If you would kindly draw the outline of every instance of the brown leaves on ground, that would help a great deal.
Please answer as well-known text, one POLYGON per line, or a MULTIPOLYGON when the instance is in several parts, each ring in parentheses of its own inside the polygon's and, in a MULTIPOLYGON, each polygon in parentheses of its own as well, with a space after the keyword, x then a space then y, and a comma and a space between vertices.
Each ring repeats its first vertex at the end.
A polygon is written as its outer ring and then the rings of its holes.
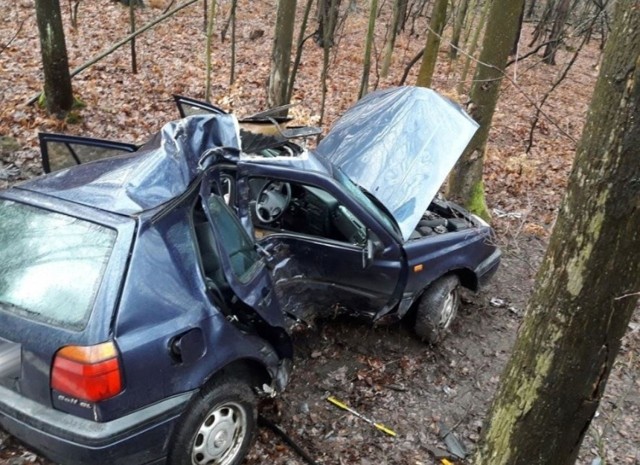
MULTIPOLYGON (((318 331, 297 336, 297 365, 289 389, 264 409, 266 415, 281 426, 322 464, 434 464, 430 448, 445 448, 437 433, 443 421, 471 448, 478 441, 482 422, 512 344, 544 245, 544 239, 552 228, 576 147, 561 131, 579 139, 597 72, 598 44, 592 42, 583 52, 563 84, 550 97, 543 110, 551 116, 553 123, 541 116, 531 152, 524 152, 535 110, 530 101, 540 101, 570 56, 570 51, 560 50, 556 67, 546 66, 536 56, 509 68, 494 121, 484 167, 487 198, 505 255, 501 271, 485 294, 468 301, 443 348, 435 349, 424 346, 405 327, 373 328, 348 320, 324 323, 318 331), (390 438, 324 400, 331 393, 366 415, 398 431, 398 438, 390 438), (486 305, 489 296, 507 301, 503 309, 486 305)), ((40 55, 33 0, 0 0, 0 51, 24 22, 19 34, 0 55, 0 135, 18 139, 19 150, 0 151, 0 188, 40 173, 36 135, 41 130, 142 143, 166 122, 178 118, 171 94, 202 98, 204 94, 205 68, 202 1, 194 4, 136 39, 139 74, 131 74, 128 44, 73 79, 74 94, 87 105, 75 111, 79 123, 52 118, 36 106, 25 106, 25 102, 41 89, 40 55)), ((221 42, 218 35, 229 13, 231 1, 220 1, 213 52, 213 103, 243 116, 264 109, 276 9, 272 0, 238 1, 236 83, 229 85, 230 41, 221 42)), ((608 463, 637 464, 640 456, 637 420, 640 416, 638 362, 640 351, 640 323, 636 314, 596 421, 583 449, 581 464, 588 464, 598 451, 606 456, 608 463)), ((355 101, 361 77, 364 39, 368 17, 366 2, 342 2, 348 17, 337 29, 337 44, 332 52, 324 130, 355 101)), ((129 33, 129 8, 111 0, 80 1, 77 30, 71 27, 68 3, 61 1, 71 69, 81 65, 129 33)), ((292 98, 301 104, 290 111, 301 124, 317 124, 320 117, 322 49, 307 40, 292 98)), ((384 88, 398 83, 406 65, 424 45, 427 20, 423 16, 414 23, 416 34, 403 33, 397 39, 390 76, 379 80, 374 69, 381 60, 375 57, 370 82, 384 88)), ((260 429, 257 446, 250 453, 249 464, 302 464, 302 460, 267 429, 260 429)), ((444 41, 433 87, 464 104, 466 97, 455 93, 461 62, 450 65, 444 41)), ((0 430, 0 463, 46 463, 18 446, 0 430)), ((156 8, 135 9, 138 27, 156 18, 169 2, 146 0, 156 8)), ((382 50, 392 2, 385 2, 376 29, 376 55, 382 50)), ((531 30, 526 24, 520 52, 525 53, 531 30)), ((417 64, 406 82, 415 83, 417 64)), ((298 25, 305 2, 298 2, 298 25)), ((311 19, 307 35, 317 26, 311 19)))

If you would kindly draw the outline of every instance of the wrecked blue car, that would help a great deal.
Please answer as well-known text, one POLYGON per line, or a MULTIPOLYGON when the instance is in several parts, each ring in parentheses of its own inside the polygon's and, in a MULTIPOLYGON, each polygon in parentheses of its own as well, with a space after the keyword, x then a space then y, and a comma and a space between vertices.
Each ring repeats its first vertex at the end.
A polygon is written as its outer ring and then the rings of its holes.
POLYGON ((239 464, 247 453, 256 429, 256 397, 280 392, 287 384, 293 357, 290 331, 313 324, 314 318, 344 311, 382 324, 409 317, 421 339, 436 344, 448 330, 458 308, 460 285, 475 290, 498 268, 500 256, 486 222, 436 195, 441 185, 475 131, 477 125, 454 104, 430 90, 406 87, 373 93, 348 110, 314 151, 292 141, 318 132, 312 128, 293 128, 286 119, 267 112, 240 120, 211 105, 178 97, 183 119, 170 123, 144 145, 49 134, 40 135, 44 168, 51 173, 0 192, 0 426, 52 460, 66 464, 239 464))

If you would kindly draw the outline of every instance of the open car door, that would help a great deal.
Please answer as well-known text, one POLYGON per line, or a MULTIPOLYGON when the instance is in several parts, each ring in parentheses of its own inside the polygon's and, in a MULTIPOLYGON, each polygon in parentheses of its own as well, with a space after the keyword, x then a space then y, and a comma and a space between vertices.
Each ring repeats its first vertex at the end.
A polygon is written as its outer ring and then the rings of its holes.
POLYGON ((103 159, 138 151, 139 146, 129 143, 107 140, 83 137, 48 133, 39 133, 42 166, 45 173, 49 173, 55 171, 88 162, 103 159))
POLYGON ((227 112, 209 103, 186 97, 178 95, 173 95, 175 103, 182 118, 193 115, 214 114, 227 114, 227 112))
POLYGON ((201 253, 203 270, 208 282, 208 289, 217 299, 221 306, 227 308, 230 316, 241 324, 252 328, 261 336, 271 342, 282 357, 291 359, 292 355, 292 348, 284 327, 284 318, 273 289, 272 279, 266 264, 257 251, 255 243, 242 226, 235 214, 226 203, 220 192, 220 180, 216 167, 208 171, 201 184, 199 200, 204 222, 194 219, 194 227, 201 253))

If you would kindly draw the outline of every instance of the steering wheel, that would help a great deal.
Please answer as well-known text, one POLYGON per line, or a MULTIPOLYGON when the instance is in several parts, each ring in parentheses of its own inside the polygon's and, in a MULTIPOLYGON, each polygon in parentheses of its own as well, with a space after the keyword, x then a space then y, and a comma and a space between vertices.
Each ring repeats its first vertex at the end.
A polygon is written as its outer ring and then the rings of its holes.
POLYGON ((271 223, 278 219, 285 211, 291 200, 291 187, 289 183, 281 181, 268 181, 262 188, 258 194, 255 209, 257 218, 263 223, 271 223))

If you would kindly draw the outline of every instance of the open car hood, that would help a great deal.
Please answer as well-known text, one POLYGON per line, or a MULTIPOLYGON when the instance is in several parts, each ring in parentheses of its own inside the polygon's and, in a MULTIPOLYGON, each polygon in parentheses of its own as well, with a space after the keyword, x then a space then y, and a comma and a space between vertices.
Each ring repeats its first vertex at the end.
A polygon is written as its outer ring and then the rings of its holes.
POLYGON ((316 149, 317 153, 331 162, 340 169, 353 181, 374 195, 391 213, 399 225, 403 238, 407 240, 460 156, 478 128, 478 124, 463 111, 458 105, 430 89, 415 87, 401 87, 371 93, 346 112, 335 124, 316 149))

